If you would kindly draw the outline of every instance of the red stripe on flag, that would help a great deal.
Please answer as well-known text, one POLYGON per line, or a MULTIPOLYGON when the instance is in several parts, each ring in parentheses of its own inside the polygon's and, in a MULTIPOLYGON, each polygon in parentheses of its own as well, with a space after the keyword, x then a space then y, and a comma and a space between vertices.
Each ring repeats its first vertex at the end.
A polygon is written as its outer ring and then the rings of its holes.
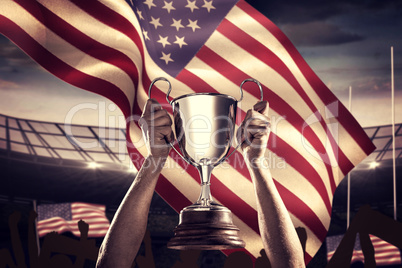
POLYGON ((70 0, 75 4, 87 13, 101 22, 119 31, 127 36, 135 43, 139 50, 143 59, 144 55, 144 47, 143 49, 141 38, 136 30, 129 20, 114 11, 100 2, 96 0, 88 0, 84 1, 76 0, 70 0))
MULTIPOLYGON (((305 61, 303 58, 291 42, 279 28, 267 18, 257 10, 244 1, 238 1, 237 6, 252 17, 270 32, 287 50, 297 66, 298 66, 303 75, 323 102, 327 104, 339 101, 333 93, 329 90, 321 90, 327 87, 305 61)), ((367 143, 367 136, 356 120, 344 106, 341 103, 338 112, 338 120, 343 127, 347 130, 351 137, 368 156, 376 147, 371 143, 367 143)), ((350 171, 349 167, 353 167, 353 165, 346 156, 340 152, 340 156, 342 165, 339 165, 344 175, 350 171), (343 165, 348 166, 344 169, 343 165)))
MULTIPOLYGON (((166 177, 160 174, 156 188, 157 193, 165 200, 166 200, 171 207, 178 212, 184 207, 192 204, 192 202, 188 199, 174 186, 171 183, 166 177)), ((141 156, 141 153, 134 147, 130 146, 128 149, 129 155, 134 155, 141 156)), ((133 161, 134 166, 139 170, 142 164, 137 161, 133 161)), ((127 134, 127 140, 131 143, 131 137, 127 134)))
MULTIPOLYGON (((215 192, 216 193, 220 193, 215 195, 223 205, 227 207, 240 219, 250 227, 254 231, 259 234, 258 219, 257 211, 245 202, 222 183, 216 176, 212 175, 211 178, 211 192, 213 196, 215 192)), ((233 183, 235 183, 236 178, 233 178, 233 183)))
POLYGON ((106 46, 82 33, 74 27, 63 20, 43 6, 39 2, 35 2, 27 0, 16 0, 20 5, 27 10, 32 10, 31 15, 35 17, 39 21, 52 31, 65 40, 85 53, 95 58, 120 68, 130 76, 134 86, 138 80, 138 73, 137 68, 130 58, 126 55, 112 48, 106 46), (34 5, 38 8, 33 8, 34 5))
POLYGON ((0 28, 1 32, 13 41, 43 67, 57 77, 73 85, 101 95, 108 98, 117 104, 124 114, 128 116, 130 109, 131 111, 130 105, 125 95, 118 87, 107 81, 86 74, 68 65, 56 57, 54 55, 44 48, 35 40, 16 24, 3 16, 0 15, 0 28))
MULTIPOLYGON (((295 78, 291 71, 288 68, 272 51, 268 49, 259 42, 237 27, 227 20, 225 18, 220 26, 216 29, 233 42, 235 43, 250 54, 259 59, 280 74, 293 88, 302 99, 307 106, 314 112, 318 110, 295 78)), ((334 192, 336 187, 331 168, 329 165, 330 161, 325 149, 325 148, 318 139, 311 139, 312 137, 308 135, 304 135, 318 152, 322 152, 320 155, 326 167, 328 175, 330 178, 332 192, 334 192)), ((331 133, 327 131, 327 126, 324 121, 318 118, 318 120, 323 128, 327 133, 330 141, 334 140, 331 133)), ((234 66, 227 70, 233 71, 234 66)), ((275 102, 272 109, 276 110, 275 102)), ((339 148, 335 147, 334 151, 339 148)))
POLYGON ((272 138, 271 141, 275 140, 275 151, 279 157, 285 158, 287 164, 291 166, 305 178, 317 191, 321 197, 326 206, 328 214, 331 214, 331 205, 327 190, 323 181, 319 174, 317 172, 306 159, 302 157, 299 153, 290 146, 278 136, 275 135, 275 133, 271 133, 272 138), (283 150, 287 150, 288 153, 282 155, 283 150))
POLYGON ((320 220, 311 208, 309 207, 290 191, 286 188, 281 185, 278 181, 274 180, 277 189, 288 210, 292 212, 292 214, 303 222, 322 242, 324 240, 327 233, 326 227, 322 224, 320 220))
POLYGON ((183 69, 178 75, 176 78, 179 82, 180 81, 188 86, 197 92, 212 93, 218 93, 218 91, 213 87, 199 77, 195 75, 186 69, 183 69), (195 86, 196 84, 196 88, 192 88, 195 86))
MULTIPOLYGON (((315 187, 321 196, 326 206, 328 213, 331 211, 331 206, 329 196, 324 184, 320 176, 315 170, 295 149, 291 147, 274 133, 271 133, 269 147, 271 151, 286 159, 287 163, 294 168, 315 187), (272 141, 275 141, 275 146, 272 146, 272 141), (286 154, 281 154, 281 152, 286 152, 286 154)), ((240 79, 246 75, 208 48, 205 45, 198 54, 201 60, 211 65, 219 71, 221 72, 225 72, 225 70, 232 70, 226 74, 227 78, 233 81, 240 79)), ((282 100, 278 103, 276 100, 281 100, 279 97, 270 100, 270 107, 271 103, 275 111, 277 106, 279 109, 286 109, 288 113, 292 113, 292 116, 288 116, 287 119, 295 128, 301 131, 304 121, 291 107, 282 100), (297 123, 292 120, 296 117, 297 123)), ((313 136, 317 142, 311 144, 315 144, 321 148, 320 149, 324 150, 321 144, 310 127, 306 127, 303 133, 306 136, 313 136)), ((329 166, 326 164, 326 166, 330 180, 334 184, 332 173, 329 166)), ((278 96, 272 92, 264 86, 264 91, 270 92, 274 96, 278 96)), ((253 94, 258 95, 259 93, 253 92, 253 94)))

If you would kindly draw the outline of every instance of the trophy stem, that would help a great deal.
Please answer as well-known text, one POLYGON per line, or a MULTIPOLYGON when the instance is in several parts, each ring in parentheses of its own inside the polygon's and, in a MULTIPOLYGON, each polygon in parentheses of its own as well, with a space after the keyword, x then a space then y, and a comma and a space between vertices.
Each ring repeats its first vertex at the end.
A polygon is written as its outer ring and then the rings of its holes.
POLYGON ((210 179, 213 168, 213 166, 211 165, 206 165, 202 164, 198 166, 198 170, 200 174, 201 180, 201 191, 200 196, 196 203, 202 206, 210 206, 213 201, 210 188, 210 179))

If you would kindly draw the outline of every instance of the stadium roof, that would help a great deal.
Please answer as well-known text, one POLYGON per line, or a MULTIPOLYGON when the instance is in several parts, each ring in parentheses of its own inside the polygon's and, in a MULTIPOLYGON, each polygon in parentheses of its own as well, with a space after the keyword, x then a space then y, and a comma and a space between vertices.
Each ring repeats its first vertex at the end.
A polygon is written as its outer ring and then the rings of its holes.
MULTIPOLYGON (((21 153, 34 157, 45 157, 52 158, 60 161, 49 161, 52 163, 62 164, 64 160, 78 160, 86 162, 108 163, 121 165, 129 167, 131 163, 128 156, 126 148, 126 137, 125 129, 105 127, 76 125, 48 122, 30 120, 0 115, 0 150, 4 150, 10 158, 15 153, 21 153)), ((392 159, 392 125, 386 125, 384 126, 368 127, 364 129, 375 145, 377 149, 362 162, 366 165, 373 161, 380 161, 392 159)), ((395 125, 396 159, 402 158, 402 124, 395 125)), ((362 168, 366 168, 363 164, 362 168)))
MULTIPOLYGON (((0 195, 4 196, 49 200, 55 202, 82 201, 103 203, 117 206, 134 177, 135 172, 126 150, 126 137, 125 129, 94 126, 72 125, 67 125, 63 123, 43 122, 0 115, 0 163, 3 169, 3 177, 0 195), (81 200, 70 200, 72 198, 81 200)), ((352 171, 354 181, 358 182, 357 188, 359 204, 366 201, 359 199, 368 196, 367 190, 374 188, 366 186, 368 181, 376 185, 393 175, 389 167, 392 160, 392 125, 365 128, 366 132, 376 146, 376 150, 352 171), (373 162, 380 166, 375 169, 375 176, 373 169, 373 162), (365 185, 365 190, 361 189, 361 185, 365 185), (367 180, 368 176, 375 177, 367 180)), ((402 157, 402 124, 396 124, 395 129, 395 137, 397 165, 401 165, 399 161, 402 157)), ((345 192, 341 182, 339 191, 344 199, 345 192)), ((392 195, 387 188, 381 196, 392 195)))

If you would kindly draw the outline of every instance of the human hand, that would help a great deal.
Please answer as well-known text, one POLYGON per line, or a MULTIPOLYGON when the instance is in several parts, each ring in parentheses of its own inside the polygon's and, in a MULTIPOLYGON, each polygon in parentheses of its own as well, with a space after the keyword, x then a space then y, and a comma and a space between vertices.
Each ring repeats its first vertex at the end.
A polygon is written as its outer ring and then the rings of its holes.
POLYGON ((264 157, 266 149, 270 131, 270 120, 268 116, 269 106, 267 101, 260 101, 255 104, 252 109, 248 110, 245 118, 244 119, 237 132, 237 138, 238 144, 241 144, 241 149, 243 150, 243 154, 246 160, 250 162, 258 161, 264 157))
POLYGON ((142 130, 143 136, 145 140, 148 151, 148 155, 158 158, 164 158, 168 156, 170 149, 169 143, 174 141, 174 135, 171 127, 172 121, 168 113, 157 101, 153 99, 149 99, 146 103, 140 121, 139 119, 139 124, 142 130))

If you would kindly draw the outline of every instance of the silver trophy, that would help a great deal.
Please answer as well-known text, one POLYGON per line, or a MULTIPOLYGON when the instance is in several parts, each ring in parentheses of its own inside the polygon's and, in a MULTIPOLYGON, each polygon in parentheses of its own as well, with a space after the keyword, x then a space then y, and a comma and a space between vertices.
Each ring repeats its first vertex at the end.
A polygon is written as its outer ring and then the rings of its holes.
POLYGON ((183 250, 197 249, 206 250, 218 250, 244 247, 246 243, 238 236, 239 230, 233 223, 231 210, 213 200, 210 189, 210 179, 213 168, 220 164, 234 153, 228 154, 234 135, 237 105, 243 98, 243 84, 250 81, 258 84, 263 101, 263 93, 261 85, 257 80, 249 78, 243 81, 240 86, 240 92, 241 96, 239 100, 229 95, 214 93, 194 93, 181 96, 170 101, 171 84, 166 78, 160 77, 153 80, 149 88, 148 95, 151 99, 151 90, 155 82, 162 80, 168 83, 169 87, 166 97, 167 102, 172 106, 176 138, 182 154, 171 144, 171 146, 184 160, 197 168, 201 178, 201 194, 195 203, 181 210, 178 225, 174 231, 175 235, 168 243, 168 248, 183 250))

